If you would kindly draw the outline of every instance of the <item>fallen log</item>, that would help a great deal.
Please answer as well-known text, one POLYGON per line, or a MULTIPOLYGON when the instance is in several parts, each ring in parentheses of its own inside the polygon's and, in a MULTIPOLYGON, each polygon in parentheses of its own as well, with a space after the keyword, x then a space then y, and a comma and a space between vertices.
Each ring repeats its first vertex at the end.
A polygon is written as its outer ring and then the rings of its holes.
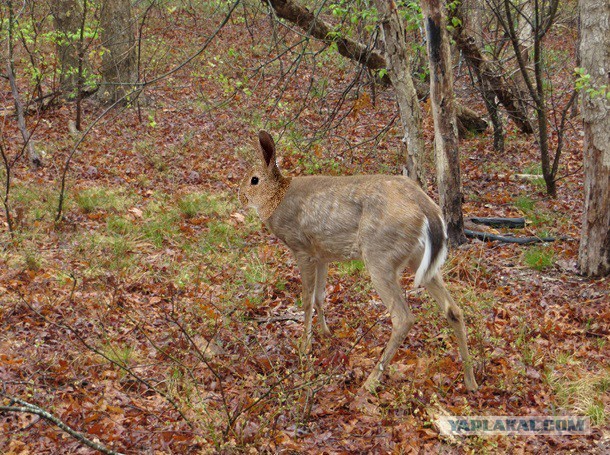
POLYGON ((482 232, 465 229, 464 231, 466 236, 470 238, 475 238, 484 241, 499 241, 505 243, 527 244, 536 243, 542 243, 555 241, 557 239, 550 237, 519 237, 505 236, 482 232))
POLYGON ((526 224, 525 218, 520 217, 516 218, 481 217, 480 217, 472 217, 467 219, 473 223, 485 225, 496 228, 500 228, 502 227, 515 229, 524 228, 526 224))

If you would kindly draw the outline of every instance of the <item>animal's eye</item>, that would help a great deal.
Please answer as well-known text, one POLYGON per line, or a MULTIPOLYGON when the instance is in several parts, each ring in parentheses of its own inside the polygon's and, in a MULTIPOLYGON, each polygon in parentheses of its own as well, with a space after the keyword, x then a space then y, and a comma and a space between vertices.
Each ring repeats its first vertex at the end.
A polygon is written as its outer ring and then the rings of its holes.
POLYGON ((259 181, 259 178, 257 176, 253 176, 251 179, 251 185, 257 185, 259 181))

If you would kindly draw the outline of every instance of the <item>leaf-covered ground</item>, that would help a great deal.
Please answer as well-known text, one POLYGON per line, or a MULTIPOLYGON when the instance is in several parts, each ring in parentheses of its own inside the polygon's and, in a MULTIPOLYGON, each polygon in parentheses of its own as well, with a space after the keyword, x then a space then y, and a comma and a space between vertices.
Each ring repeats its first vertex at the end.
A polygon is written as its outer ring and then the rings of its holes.
MULTIPOLYGON (((493 152, 491 132, 461 141, 466 216, 525 216, 530 224, 520 235, 551 235, 561 239, 538 247, 471 241, 451 253, 444 271, 452 293, 465 311, 480 390, 466 393, 456 344, 444 320, 423 290, 412 290, 410 275, 403 278, 408 300, 419 321, 396 357, 380 392, 358 408, 352 403, 390 335, 390 319, 359 262, 332 267, 327 288, 327 318, 334 335, 326 339, 316 336, 311 356, 299 356, 295 346, 301 332, 300 279, 290 252, 262 228, 254 215, 238 205, 236 194, 240 177, 252 153, 255 134, 263 126, 279 138, 280 165, 290 174, 399 173, 402 166, 399 125, 391 89, 377 86, 374 96, 364 74, 350 91, 345 91, 360 69, 314 44, 296 68, 290 66, 296 54, 288 52, 275 60, 282 47, 271 40, 269 16, 250 13, 246 21, 238 13, 196 61, 147 90, 143 106, 114 110, 95 126, 75 155, 68 177, 64 221, 54 224, 61 169, 75 141, 67 129, 75 106, 64 102, 36 118, 35 138, 45 153, 46 167, 35 172, 21 160, 14 170, 10 196, 17 227, 12 241, 2 218, 0 265, 0 374, 2 393, 39 405, 79 431, 115 450, 130 453, 539 453, 555 452, 600 453, 608 452, 610 297, 607 280, 590 280, 575 274, 583 199, 582 140, 578 118, 568 135, 557 200, 547 198, 540 180, 515 180, 515 173, 536 173, 538 158, 533 138, 520 134, 509 122, 505 154, 493 152), (588 415, 593 429, 590 436, 442 438, 432 421, 439 415, 588 415)), ((168 53, 151 55, 151 71, 162 73, 193 53, 220 22, 220 13, 207 19, 179 10, 151 21, 147 33, 159 37, 168 53)), ((0 452, 19 454, 91 452, 62 431, 29 414, 0 413, 0 452)), ((484 112, 464 70, 457 74, 456 88, 461 99, 484 112)), ((4 116, 3 139, 10 153, 17 153, 21 143, 12 118, 4 116)), ((85 125, 102 112, 93 100, 85 100, 85 125)), ((433 149, 430 113, 424 120, 428 150, 433 149)), ((574 43, 575 35, 566 30, 554 40, 574 43)), ((280 38, 294 44, 297 36, 281 28, 280 38)), ((10 91, 4 90, 2 103, 10 106, 10 91)), ((430 177, 434 168, 430 152, 426 164, 430 177)), ((434 196, 433 177, 427 190, 434 196)))

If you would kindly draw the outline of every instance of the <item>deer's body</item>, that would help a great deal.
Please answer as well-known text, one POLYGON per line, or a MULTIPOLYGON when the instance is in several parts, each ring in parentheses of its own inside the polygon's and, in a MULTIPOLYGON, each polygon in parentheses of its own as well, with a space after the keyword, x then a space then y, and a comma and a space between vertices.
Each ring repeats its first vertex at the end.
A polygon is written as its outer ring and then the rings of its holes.
POLYGON ((407 268, 415 273, 415 286, 423 284, 437 302, 457 336, 461 356, 465 363, 465 384, 470 391, 477 388, 469 356, 462 313, 447 291, 439 271, 446 255, 447 236, 439 207, 411 180, 402 176, 368 175, 344 177, 314 176, 289 178, 282 176, 275 162, 275 145, 268 133, 260 132, 259 139, 263 166, 254 168, 244 179, 240 189, 240 200, 255 208, 268 228, 291 249, 297 261, 303 281, 303 304, 305 311, 305 328, 300 347, 304 352, 311 347, 313 307, 317 311, 320 328, 325 335, 331 333, 324 318, 323 305, 328 262, 356 259, 363 259, 375 287, 392 318, 392 334, 381 358, 364 385, 369 390, 373 390, 415 321, 404 298, 399 282, 402 272, 407 268))
MULTIPOLYGON (((273 233, 296 253, 308 255, 312 259, 328 262, 361 259, 375 251, 393 268, 417 270, 424 255, 426 237, 421 236, 427 222, 439 237, 444 235, 440 211, 434 202, 418 188, 412 180, 401 176, 368 175, 343 177, 313 176, 292 178, 287 191, 278 208, 265 222, 273 233), (294 220, 298 221, 299 230, 293 228, 294 220)), ((430 256, 436 258, 443 253, 442 242, 438 242, 430 256)))

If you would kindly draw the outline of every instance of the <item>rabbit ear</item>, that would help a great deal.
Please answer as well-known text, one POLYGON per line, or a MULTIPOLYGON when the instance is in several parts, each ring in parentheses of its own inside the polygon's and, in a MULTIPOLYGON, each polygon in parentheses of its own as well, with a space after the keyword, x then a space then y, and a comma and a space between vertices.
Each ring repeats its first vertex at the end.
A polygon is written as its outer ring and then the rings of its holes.
POLYGON ((262 157, 265 163, 268 168, 275 166, 276 162, 275 151, 275 144, 273 139, 270 134, 265 131, 261 130, 259 133, 259 139, 260 149, 262 153, 262 157))

